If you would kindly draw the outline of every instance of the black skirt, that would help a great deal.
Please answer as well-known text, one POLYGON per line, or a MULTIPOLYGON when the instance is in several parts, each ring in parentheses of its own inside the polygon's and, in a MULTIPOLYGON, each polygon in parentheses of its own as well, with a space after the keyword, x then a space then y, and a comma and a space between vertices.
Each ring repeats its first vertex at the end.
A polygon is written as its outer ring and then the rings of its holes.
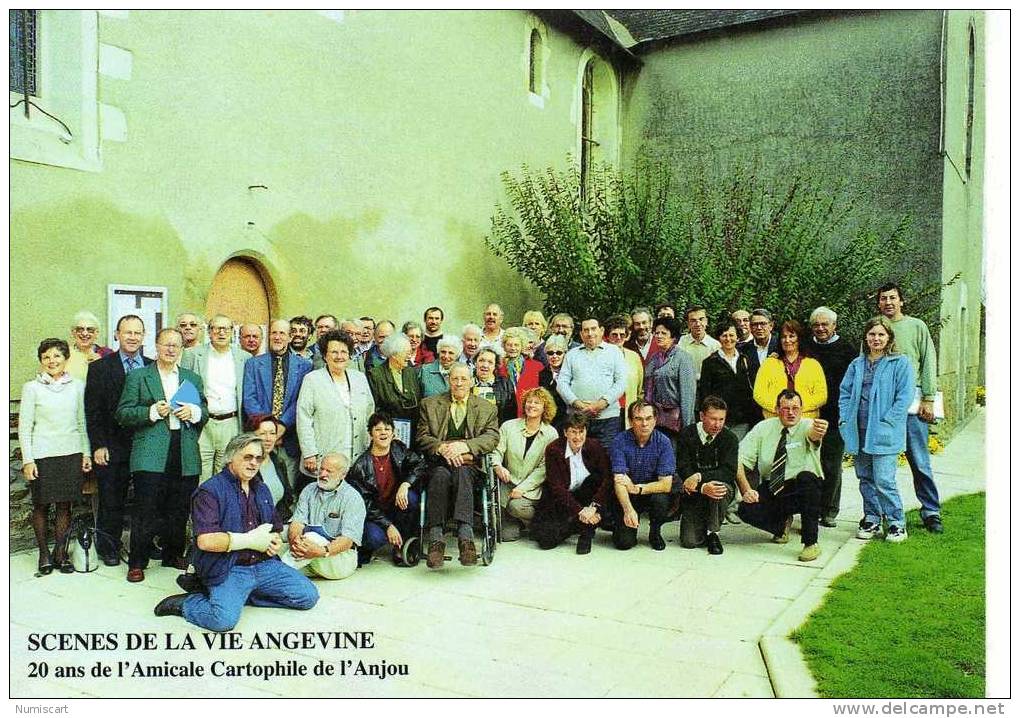
POLYGON ((37 479, 29 482, 33 503, 37 505, 58 502, 74 502, 80 500, 83 480, 82 465, 82 453, 55 457, 40 458, 35 461, 38 475, 37 479))

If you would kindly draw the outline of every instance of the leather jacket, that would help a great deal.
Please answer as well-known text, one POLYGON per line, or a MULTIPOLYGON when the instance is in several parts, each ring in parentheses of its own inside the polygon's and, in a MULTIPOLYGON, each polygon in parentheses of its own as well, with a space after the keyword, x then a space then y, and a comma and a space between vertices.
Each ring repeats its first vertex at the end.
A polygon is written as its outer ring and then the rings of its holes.
MULTIPOLYGON (((379 524, 385 529, 393 523, 386 516, 379 502, 379 491, 375 476, 371 449, 368 449, 357 458, 351 468, 346 479, 363 497, 366 508, 366 520, 379 524)), ((426 463, 421 455, 407 448, 399 440, 393 439, 390 449, 390 458, 397 486, 405 482, 409 483, 412 489, 419 491, 425 475, 426 463)))

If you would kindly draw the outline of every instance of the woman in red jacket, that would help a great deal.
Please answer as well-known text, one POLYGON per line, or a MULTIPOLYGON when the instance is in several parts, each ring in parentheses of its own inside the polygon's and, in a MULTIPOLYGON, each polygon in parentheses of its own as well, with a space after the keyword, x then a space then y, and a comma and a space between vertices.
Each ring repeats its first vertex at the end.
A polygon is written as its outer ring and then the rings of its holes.
POLYGON ((540 387, 540 374, 544 368, 541 362, 524 356, 523 351, 527 344, 527 336, 521 327, 513 327, 505 330, 502 338, 503 354, 497 372, 498 376, 506 378, 513 388, 517 402, 517 418, 524 417, 523 402, 522 396, 530 389, 540 387))

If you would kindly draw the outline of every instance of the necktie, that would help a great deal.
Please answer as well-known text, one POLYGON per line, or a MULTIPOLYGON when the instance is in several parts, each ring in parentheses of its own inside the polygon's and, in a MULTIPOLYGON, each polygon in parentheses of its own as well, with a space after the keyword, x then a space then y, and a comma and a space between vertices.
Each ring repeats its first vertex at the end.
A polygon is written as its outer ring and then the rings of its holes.
POLYGON ((285 389, 284 385, 283 366, 284 363, 282 357, 274 357, 275 372, 274 376, 272 396, 272 415, 278 417, 282 415, 283 409, 284 393, 285 389))
POLYGON ((463 401, 455 401, 452 408, 452 416, 455 426, 459 426, 463 423, 466 413, 466 408, 463 401))
POLYGON ((781 433, 779 441, 773 461, 769 481, 769 487, 773 495, 777 495, 782 489, 785 479, 785 474, 787 458, 786 446, 789 428, 784 427, 781 433))
POLYGON ((136 368, 136 357, 128 357, 127 362, 127 372, 129 373, 136 368))

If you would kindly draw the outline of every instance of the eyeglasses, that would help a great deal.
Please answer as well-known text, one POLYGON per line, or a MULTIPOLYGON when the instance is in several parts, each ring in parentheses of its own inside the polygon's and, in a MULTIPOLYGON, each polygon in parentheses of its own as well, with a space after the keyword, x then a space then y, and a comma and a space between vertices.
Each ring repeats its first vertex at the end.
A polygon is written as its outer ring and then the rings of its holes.
POLYGON ((97 327, 77 326, 73 328, 73 331, 80 333, 95 333, 99 330, 97 327))
POLYGON ((229 332, 232 328, 228 326, 214 326, 209 328, 211 332, 229 332))
POLYGON ((187 327, 196 328, 200 325, 196 322, 180 322, 177 327, 187 327))

